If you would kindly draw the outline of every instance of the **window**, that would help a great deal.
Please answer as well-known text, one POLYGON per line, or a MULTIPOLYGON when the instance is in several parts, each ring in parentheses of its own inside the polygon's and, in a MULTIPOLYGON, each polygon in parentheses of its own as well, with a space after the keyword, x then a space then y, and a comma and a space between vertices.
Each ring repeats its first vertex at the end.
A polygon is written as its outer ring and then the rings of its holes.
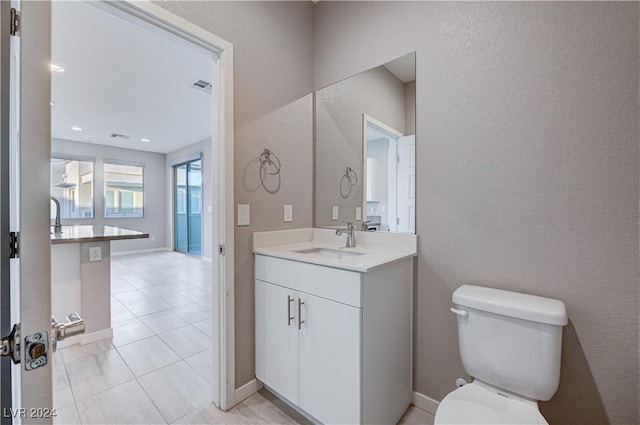
POLYGON ((122 217, 143 217, 144 195, 144 186, 143 182, 144 164, 104 159, 104 166, 105 188, 105 218, 122 217))
MULTIPOLYGON (((60 204, 60 213, 61 219, 87 218, 94 218, 94 158, 69 156, 62 154, 53 154, 51 160, 51 196, 56 198, 60 204)), ((52 201, 52 218, 55 218, 55 209, 52 201)))

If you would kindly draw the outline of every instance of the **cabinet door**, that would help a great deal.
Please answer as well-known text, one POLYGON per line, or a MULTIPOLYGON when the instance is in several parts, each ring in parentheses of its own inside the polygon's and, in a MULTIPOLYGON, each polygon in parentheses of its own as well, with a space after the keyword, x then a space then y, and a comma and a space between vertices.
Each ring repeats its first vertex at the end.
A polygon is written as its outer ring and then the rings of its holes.
POLYGON ((294 404, 298 404, 298 332, 296 318, 296 305, 297 296, 296 292, 286 288, 256 280, 256 294, 255 298, 256 310, 256 376, 261 381, 294 404), (295 317, 288 321, 288 311, 295 317))
POLYGON ((361 371, 360 334, 361 310, 350 306, 300 292, 299 299, 304 303, 301 307, 301 317, 303 321, 299 337, 299 406, 324 424, 356 424, 361 422, 361 371))

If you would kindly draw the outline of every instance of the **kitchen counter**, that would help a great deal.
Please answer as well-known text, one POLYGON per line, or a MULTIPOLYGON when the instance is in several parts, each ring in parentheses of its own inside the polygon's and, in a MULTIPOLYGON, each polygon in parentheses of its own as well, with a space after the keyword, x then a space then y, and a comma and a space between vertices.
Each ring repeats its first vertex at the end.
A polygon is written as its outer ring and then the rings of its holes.
POLYGON ((149 238, 149 234, 144 232, 111 226, 99 225, 63 225, 61 233, 51 233, 51 243, 56 244, 104 241, 130 239, 149 238))

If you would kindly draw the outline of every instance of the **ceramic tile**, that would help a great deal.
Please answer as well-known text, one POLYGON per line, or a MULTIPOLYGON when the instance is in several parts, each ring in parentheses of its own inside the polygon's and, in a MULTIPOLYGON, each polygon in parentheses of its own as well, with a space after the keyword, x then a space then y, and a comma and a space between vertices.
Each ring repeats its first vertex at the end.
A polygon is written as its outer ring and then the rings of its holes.
POLYGON ((140 319, 147 327, 157 334, 163 333, 175 329, 188 325, 189 323, 184 320, 173 312, 171 311, 164 311, 152 314, 140 317, 140 319))
POLYGON ((213 359, 213 354, 211 349, 209 349, 186 358, 185 360, 200 376, 204 378, 207 382, 212 383, 213 377, 213 371, 212 367, 213 359))
POLYGON ((138 317, 170 309, 171 305, 159 298, 148 298, 140 300, 124 303, 128 310, 129 310, 138 317))
POLYGON ((171 423, 205 405, 211 401, 211 386, 183 361, 168 366, 143 376, 138 379, 145 391, 160 411, 167 422, 171 423))
POLYGON ((112 324, 128 320, 134 319, 136 316, 130 311, 119 301, 115 297, 111 297, 111 320, 112 324))
POLYGON ((132 290, 126 291, 114 294, 112 295, 121 302, 124 303, 136 301, 148 298, 148 295, 136 289, 132 290))
POLYGON ((180 360, 180 358, 169 346, 156 336, 128 344, 117 349, 129 368, 135 376, 141 376, 158 369, 180 360))
POLYGON ((56 364, 53 368, 53 404, 56 409, 62 408, 74 403, 75 402, 67 374, 66 368, 64 364, 56 364))
POLYGON ((212 331, 212 319, 208 319, 202 321, 193 323, 193 327, 194 326, 209 337, 212 337, 213 332, 212 331))
POLYGON ((66 366, 70 384, 76 401, 86 398, 125 382, 134 378, 127 366, 115 349, 70 362, 66 366))
POLYGON ((79 424, 81 423, 77 412, 76 405, 73 403, 62 408, 55 408, 56 415, 53 419, 53 425, 66 425, 79 424))
POLYGON ((83 424, 166 424, 165 420, 137 381, 130 381, 77 403, 78 414, 83 424))
POLYGON ((410 407, 405 414, 399 423, 399 425, 434 425, 434 415, 431 414, 414 406, 410 406, 410 407))
POLYGON ((117 347, 152 336, 155 334, 138 319, 133 319, 118 323, 113 324, 113 344, 117 347))
POLYGON ((83 345, 77 344, 60 350, 65 363, 68 363, 82 358, 100 353, 106 351, 114 349, 111 339, 107 339, 83 345))
POLYGON ((159 337, 166 343, 179 355, 183 358, 186 358, 203 351, 211 348, 212 344, 211 338, 206 335, 193 326, 190 325, 180 328, 160 334, 159 337))
POLYGON ((193 323, 212 318, 211 317, 211 312, 203 307, 195 303, 183 306, 172 309, 173 312, 185 320, 190 323, 193 323))

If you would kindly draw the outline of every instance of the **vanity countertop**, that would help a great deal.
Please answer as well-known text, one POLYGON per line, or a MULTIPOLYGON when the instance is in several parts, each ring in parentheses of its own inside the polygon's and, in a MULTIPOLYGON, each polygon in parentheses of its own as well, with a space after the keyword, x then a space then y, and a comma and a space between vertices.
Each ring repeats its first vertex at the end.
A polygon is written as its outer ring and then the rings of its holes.
POLYGON ((51 244, 76 243, 102 241, 130 239, 149 238, 149 234, 144 232, 111 226, 99 225, 64 225, 60 234, 51 233, 51 244))
POLYGON ((356 248, 344 248, 345 236, 336 236, 334 231, 330 229, 295 229, 291 230, 254 233, 254 253, 269 256, 359 272, 367 272, 387 264, 413 257, 417 255, 417 236, 413 234, 385 233, 375 232, 356 232, 356 248), (305 253, 300 251, 321 250, 325 253, 305 253))

